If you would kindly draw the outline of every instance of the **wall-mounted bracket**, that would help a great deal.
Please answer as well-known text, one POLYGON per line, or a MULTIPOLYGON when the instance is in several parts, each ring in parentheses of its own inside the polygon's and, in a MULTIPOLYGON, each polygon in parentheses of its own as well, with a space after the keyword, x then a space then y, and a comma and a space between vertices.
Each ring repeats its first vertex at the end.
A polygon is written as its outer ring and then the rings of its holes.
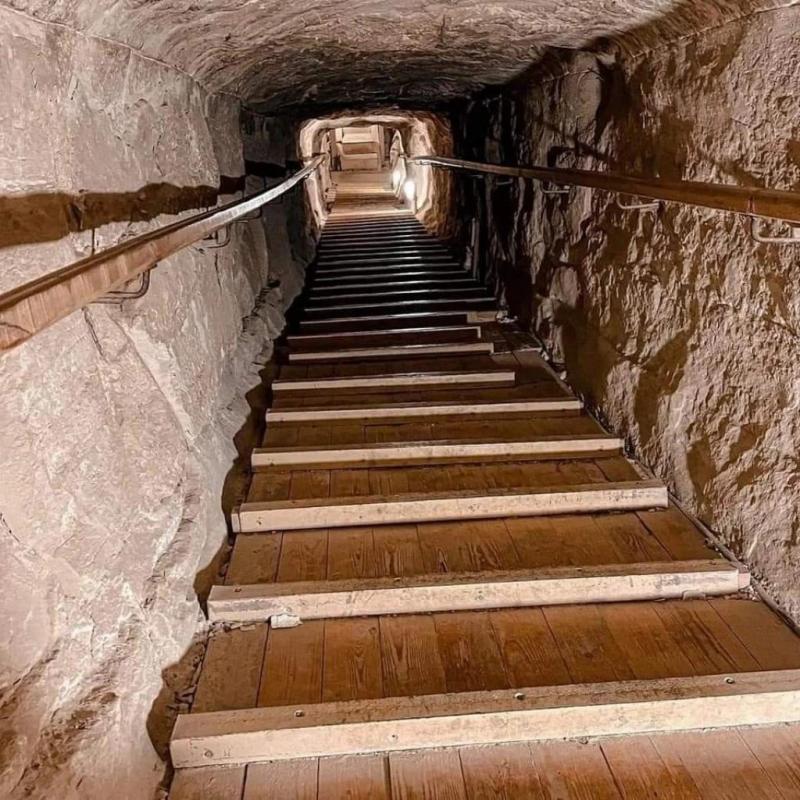
POLYGON ((617 205, 620 209, 628 211, 637 210, 657 211, 661 205, 660 201, 652 201, 633 203, 625 203, 620 199, 620 195, 615 195, 615 200, 617 205))
POLYGON ((143 298, 148 291, 150 286, 151 271, 155 266, 141 274, 139 284, 137 288, 132 290, 114 290, 109 292, 104 296, 94 300, 92 304, 120 305, 126 300, 143 298))
POLYGON ((792 225, 791 223, 785 222, 783 224, 789 226, 791 233, 787 236, 783 236, 777 237, 764 235, 763 230, 763 219, 755 217, 750 217, 750 230, 752 238, 755 242, 763 244, 792 245, 796 246, 800 244, 800 227, 792 225))
MULTIPOLYGON (((216 238, 216 242, 217 243, 203 246, 208 250, 221 249, 227 246, 231 240, 231 230, 232 224, 224 227, 225 235, 226 233, 224 240, 220 242, 218 238, 216 238)), ((210 237, 206 237, 209 239, 215 238, 219 232, 218 231, 210 237)))
POLYGON ((547 182, 542 182, 540 190, 545 195, 566 195, 570 194, 570 188, 547 182), (549 187, 556 187, 554 188, 547 188, 549 187))
POLYGON ((244 216, 234 221, 230 224, 236 224, 236 223, 252 221, 263 218, 263 211, 264 207, 262 205, 257 212, 253 215, 249 216, 244 216))

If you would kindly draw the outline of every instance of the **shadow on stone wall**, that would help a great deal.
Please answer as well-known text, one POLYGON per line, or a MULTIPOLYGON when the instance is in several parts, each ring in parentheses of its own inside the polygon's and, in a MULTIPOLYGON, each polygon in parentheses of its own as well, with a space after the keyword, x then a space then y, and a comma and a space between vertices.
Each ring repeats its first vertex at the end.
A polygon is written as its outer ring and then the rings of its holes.
POLYGON ((136 191, 121 193, 85 192, 74 194, 60 192, 54 193, 37 193, 0 197, 0 248, 58 240, 70 234, 94 229, 110 223, 147 221, 165 214, 174 215, 192 209, 202 211, 217 204, 218 197, 242 191, 245 185, 245 176, 223 176, 218 187, 205 186, 183 187, 166 183, 148 184, 136 191))

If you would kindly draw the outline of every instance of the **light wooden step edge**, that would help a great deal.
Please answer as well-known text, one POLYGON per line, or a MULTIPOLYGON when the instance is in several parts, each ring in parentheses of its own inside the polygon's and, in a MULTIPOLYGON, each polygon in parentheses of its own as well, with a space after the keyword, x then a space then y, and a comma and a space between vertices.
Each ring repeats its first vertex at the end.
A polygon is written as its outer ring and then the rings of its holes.
POLYGON ((328 268, 316 270, 313 277, 314 285, 326 280, 355 280, 393 278, 400 274, 409 275, 422 273, 428 276, 436 276, 469 275, 466 271, 455 262, 442 264, 419 264, 409 266, 406 271, 395 266, 389 265, 357 266, 338 268, 328 268))
POLYGON ((268 424, 287 422, 302 422, 368 419, 372 421, 385 419, 398 420, 425 417, 547 414, 567 412, 579 412, 584 408, 581 400, 569 398, 570 399, 547 399, 512 402, 508 401, 471 404, 467 403, 423 404, 387 404, 368 407, 331 409, 327 408, 311 408, 295 410, 266 410, 266 420, 268 424))
MULTIPOLYGON (((446 299, 428 299, 422 298, 382 302, 352 303, 347 303, 343 305, 317 306, 306 306, 303 310, 304 314, 314 315, 338 311, 353 311, 361 309, 401 308, 412 308, 418 306, 433 307, 459 303, 463 304, 476 303, 474 304, 495 302, 493 297, 487 295, 483 297, 457 297, 446 299)), ((326 319, 327 322, 334 322, 338 319, 335 317, 326 319)))
POLYGON ((450 440, 434 441, 419 441, 346 446, 339 445, 323 446, 311 449, 301 447, 259 448, 253 450, 251 464, 254 469, 273 467, 300 469, 328 468, 356 466, 363 468, 420 462, 429 463, 508 460, 517 461, 523 460, 600 457, 623 452, 624 441, 613 436, 588 434, 580 436, 563 436, 543 437, 535 440, 490 442, 450 440))
POLYGON ((412 577, 213 586, 208 601, 209 618, 213 621, 241 622, 264 621, 276 616, 288 615, 302 621, 316 619, 528 607, 537 606, 674 599, 687 597, 734 594, 749 585, 749 574, 721 559, 688 561, 652 562, 527 570, 427 574, 412 577))
POLYGON ((412 256, 421 254, 428 255, 445 255, 453 258, 453 253, 439 243, 428 239, 416 241, 376 242, 372 241, 342 244, 331 242, 322 242, 317 249, 317 258, 330 258, 334 259, 364 256, 374 256, 390 258, 403 255, 412 256))
POLYGON ((432 253, 422 252, 420 253, 399 253, 391 255, 370 255, 336 256, 320 255, 316 262, 318 270, 341 268, 349 265, 358 266, 385 264, 395 264, 403 266, 422 263, 427 264, 457 264, 452 255, 446 252, 440 253, 436 252, 432 253))
POLYGON ((381 346, 369 348, 351 348, 339 350, 307 351, 289 352, 288 361, 293 362, 341 361, 357 359, 409 357, 436 355, 481 354, 490 355, 494 353, 494 342, 475 342, 473 343, 451 343, 414 344, 390 346, 381 346))
POLYGON ((432 372, 372 375, 296 380, 276 380, 271 383, 272 392, 307 391, 325 391, 335 389, 362 389, 373 388, 382 389, 387 388, 415 390, 421 387, 464 385, 479 386, 512 386, 515 381, 515 372, 511 369, 481 372, 432 372))
MULTIPOLYGON (((376 322, 390 320, 400 322, 418 319, 440 319, 444 317, 450 317, 462 319, 468 324, 476 324, 484 322, 492 322, 496 320, 497 310, 449 310, 414 312, 410 312, 391 314, 365 315, 356 317, 340 317, 312 320, 303 320, 299 323, 301 330, 310 328, 352 323, 362 324, 368 322, 376 322)), ((352 331, 353 334, 359 331, 352 331)))
POLYGON ((367 226, 349 229, 347 225, 337 226, 338 230, 328 229, 323 231, 319 241, 319 245, 330 244, 372 242, 388 243, 401 242, 405 240, 414 240, 440 243, 437 239, 424 229, 413 224, 393 223, 389 226, 367 226))
MULTIPOLYGON (((337 270, 328 270, 314 274, 313 285, 317 287, 324 283, 332 283, 337 287, 341 281, 370 281, 392 279, 397 278, 398 274, 397 270, 385 266, 371 269, 360 268, 337 270)), ((428 269, 420 267, 413 267, 409 270, 401 273, 404 277, 413 278, 451 279, 472 278, 472 276, 461 267, 454 265, 452 269, 428 269)))
POLYGON ((475 279, 470 276, 463 275, 456 278, 436 278, 412 279, 388 281, 382 280, 373 282, 343 283, 339 282, 329 285, 318 285, 314 283, 312 287, 313 296, 317 296, 321 299, 332 299, 340 293, 344 294, 347 291, 355 291, 363 289, 372 290, 376 293, 380 291, 395 293, 399 290, 405 290, 409 289, 439 291, 445 288, 475 288, 475 279))
POLYGON ((353 230, 361 228, 373 229, 383 227, 387 225, 394 227, 410 225, 427 233, 427 228, 412 214, 401 211, 390 213, 382 212, 378 214, 369 215, 359 212, 349 211, 343 214, 334 213, 329 217, 323 228, 323 235, 332 230, 353 230))
POLYGON ((397 328, 393 329, 360 331, 356 334, 336 333, 314 334, 296 334, 287 336, 287 342, 290 346, 306 344, 323 344, 332 339, 354 336, 361 340, 373 338, 380 338, 395 335, 408 336, 423 335, 432 333, 474 334, 471 338, 480 339, 483 331, 479 325, 469 326, 433 326, 425 328, 397 328))
POLYGON ((800 669, 743 673, 455 693, 349 701, 179 715, 169 746, 176 769, 250 762, 514 742, 586 738, 800 722, 800 669))
POLYGON ((382 291, 353 291, 349 289, 345 291, 343 287, 336 287, 340 291, 329 294, 312 286, 311 291, 307 298, 306 303, 329 303, 346 301, 348 303, 370 297, 397 297, 407 299, 411 296, 418 296, 423 297, 433 294, 455 295, 462 294, 473 295, 479 292, 487 293, 487 288, 472 281, 458 281, 459 285, 450 284, 443 286, 416 286, 411 281, 394 284, 395 288, 385 285, 382 291))
POLYGON ((323 230, 318 244, 333 243, 343 240, 387 241, 391 242, 401 239, 417 239, 427 242, 441 242, 437 238, 432 236, 426 229, 412 224, 395 222, 388 226, 363 226, 359 228, 353 228, 346 224, 336 225, 336 231, 332 228, 323 230))
POLYGON ((644 510, 667 507, 668 497, 666 487, 659 481, 643 480, 639 481, 549 487, 538 489, 506 489, 468 490, 387 496, 371 495, 356 497, 243 503, 233 511, 235 530, 243 532, 256 532, 280 530, 295 530, 471 519, 644 510))
MULTIPOLYGON (((361 276, 357 275, 334 275, 328 274, 315 276, 313 282, 314 289, 321 289, 330 288, 335 289, 349 285, 351 281, 362 283, 366 281, 375 281, 375 283, 367 283, 362 285, 369 286, 379 285, 376 282, 391 278, 396 278, 397 272, 385 270, 375 275, 369 274, 361 276)), ((452 270, 437 270, 433 271, 419 270, 414 270, 402 273, 409 281, 423 283, 423 282, 448 280, 457 281, 469 281, 475 279, 461 268, 452 270)))
POLYGON ((427 302, 435 302, 443 299, 449 302, 462 301, 466 303, 478 300, 490 300, 494 299, 483 286, 470 286, 469 288, 441 289, 404 289, 394 292, 363 292, 356 294, 350 294, 334 295, 330 297, 309 296, 304 309, 307 312, 325 311, 336 308, 361 308, 376 305, 383 306, 387 305, 386 297, 397 297, 397 303, 408 303, 412 301, 423 300, 427 302), (382 298, 382 303, 367 303, 361 302, 375 297, 382 298), (449 295, 446 297, 438 297, 431 300, 431 295, 449 295))
POLYGON ((339 242, 322 242, 316 252, 316 257, 320 259, 330 257, 343 257, 351 254, 356 256, 376 254, 380 256, 390 256, 396 254, 443 254, 454 259, 454 252, 436 243, 431 243, 430 239, 417 237, 399 238, 393 238, 389 241, 368 238, 362 241, 353 239, 339 242))

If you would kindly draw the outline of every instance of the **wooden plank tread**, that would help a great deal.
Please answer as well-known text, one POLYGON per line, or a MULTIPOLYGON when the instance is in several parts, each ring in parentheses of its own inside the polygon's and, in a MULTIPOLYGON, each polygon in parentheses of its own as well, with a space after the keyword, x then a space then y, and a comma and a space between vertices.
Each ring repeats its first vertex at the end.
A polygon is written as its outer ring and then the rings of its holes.
POLYGON ((612 682, 359 700, 181 715, 175 725, 170 746, 173 764, 178 768, 242 763, 255 761, 393 751, 519 741, 562 739, 800 722, 800 669, 719 675, 612 682))
POLYGON ((583 407, 582 401, 574 398, 554 399, 540 399, 516 402, 499 402, 493 401, 466 403, 457 401, 425 404, 415 403, 386 403, 360 407, 331 408, 327 407, 306 407, 298 410, 268 409, 265 416, 268 422, 291 422, 336 420, 385 419, 391 420, 426 417, 529 414, 546 414, 566 412, 580 412, 583 407))
POLYGON ((494 346, 493 342, 470 342, 460 343, 409 344, 405 345, 355 348, 336 350, 306 351, 294 352, 289 354, 289 362, 321 361, 346 359, 351 360, 373 358, 390 358, 402 356, 412 357, 424 355, 494 354, 494 346))
POLYGON ((642 481, 560 486, 542 488, 466 490, 417 494, 410 493, 392 497, 374 495, 244 503, 235 511, 240 531, 289 530, 410 522, 583 513, 603 511, 627 511, 666 507, 668 503, 667 490, 660 481, 642 481))
POLYGON ((287 344, 292 348, 310 349, 323 347, 362 346, 376 340, 399 345, 409 339, 412 344, 421 341, 428 344, 432 341, 473 341, 482 339, 481 327, 477 325, 469 326, 437 326, 414 328, 398 328, 382 330, 364 330, 355 334, 337 333, 307 334, 296 334, 287 336, 287 344))
POLYGON ((556 436, 520 441, 506 441, 494 442, 458 440, 423 441, 398 443, 382 442, 367 446, 328 445, 310 449, 303 447, 274 447, 254 449, 251 460, 252 467, 289 466, 308 468, 346 464, 359 464, 366 466, 390 462, 399 464, 420 461, 429 462, 496 459, 515 460, 526 457, 547 459, 577 457, 583 458, 612 453, 621 453, 624 441, 611 435, 586 435, 578 436, 556 436))
POLYGON ((372 387, 385 388, 394 388, 409 387, 413 389, 422 386, 446 386, 462 384, 479 385, 509 385, 514 383, 515 372, 506 370, 474 372, 465 371, 451 372, 401 373, 347 377, 324 378, 304 380, 275 380, 272 385, 273 392, 326 390, 335 389, 356 389, 372 387))

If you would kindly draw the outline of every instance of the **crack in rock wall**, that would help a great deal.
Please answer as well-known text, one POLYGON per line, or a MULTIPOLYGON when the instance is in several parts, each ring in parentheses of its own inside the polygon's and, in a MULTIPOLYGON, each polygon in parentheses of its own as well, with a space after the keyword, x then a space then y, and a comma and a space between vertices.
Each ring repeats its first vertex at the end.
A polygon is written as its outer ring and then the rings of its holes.
MULTIPOLYGON (((73 314, 0 358, 0 451, 3 460, 0 487, 0 616, 4 621, 0 662, 0 794, 4 797, 148 797, 161 779, 163 765, 146 733, 159 727, 152 706, 172 663, 180 660, 201 620, 198 596, 204 589, 198 573, 212 574, 228 533, 219 497, 238 454, 232 441, 250 413, 243 394, 259 381, 258 373, 282 327, 284 310, 299 290, 308 241, 303 232, 303 201, 300 192, 270 209, 265 220, 233 225, 230 244, 217 250, 207 241, 181 251, 155 268, 149 294, 120 308, 94 305, 73 314)), ((283 172, 295 156, 293 130, 272 120, 254 124, 242 141, 239 103, 230 97, 209 96, 189 77, 117 46, 51 28, 0 9, 0 48, 11 57, 0 59, 0 190, 4 202, 23 222, 43 208, 69 215, 75 198, 86 192, 101 192, 112 220, 114 201, 138 197, 148 185, 170 185, 185 211, 217 201, 218 187, 230 176, 249 192, 261 188, 260 178, 242 182, 245 159, 266 159, 283 172), (209 201, 198 200, 197 186, 214 189, 209 201)), ((92 233, 75 223, 66 236, 34 238, 36 225, 22 225, 3 252, 2 291, 89 253, 92 233)), ((93 242, 101 248, 176 218, 154 212, 143 222, 109 222, 99 227, 93 242)))
MULTIPOLYGON (((487 181, 486 185, 458 183, 464 241, 475 223, 482 232, 483 272, 496 281, 512 313, 532 326, 567 370, 569 379, 633 444, 636 451, 705 522, 751 567, 770 593, 800 621, 800 485, 797 454, 800 444, 798 361, 800 357, 800 266, 797 248, 754 244, 744 217, 666 203, 658 213, 621 211, 610 194, 574 187, 568 198, 543 195, 532 181, 500 186, 487 181)), ((800 185, 800 17, 795 9, 784 9, 720 27, 711 34, 634 56, 620 48, 550 60, 545 69, 501 93, 463 106, 454 125, 457 152, 464 157, 506 163, 533 163, 798 191, 800 185)))

